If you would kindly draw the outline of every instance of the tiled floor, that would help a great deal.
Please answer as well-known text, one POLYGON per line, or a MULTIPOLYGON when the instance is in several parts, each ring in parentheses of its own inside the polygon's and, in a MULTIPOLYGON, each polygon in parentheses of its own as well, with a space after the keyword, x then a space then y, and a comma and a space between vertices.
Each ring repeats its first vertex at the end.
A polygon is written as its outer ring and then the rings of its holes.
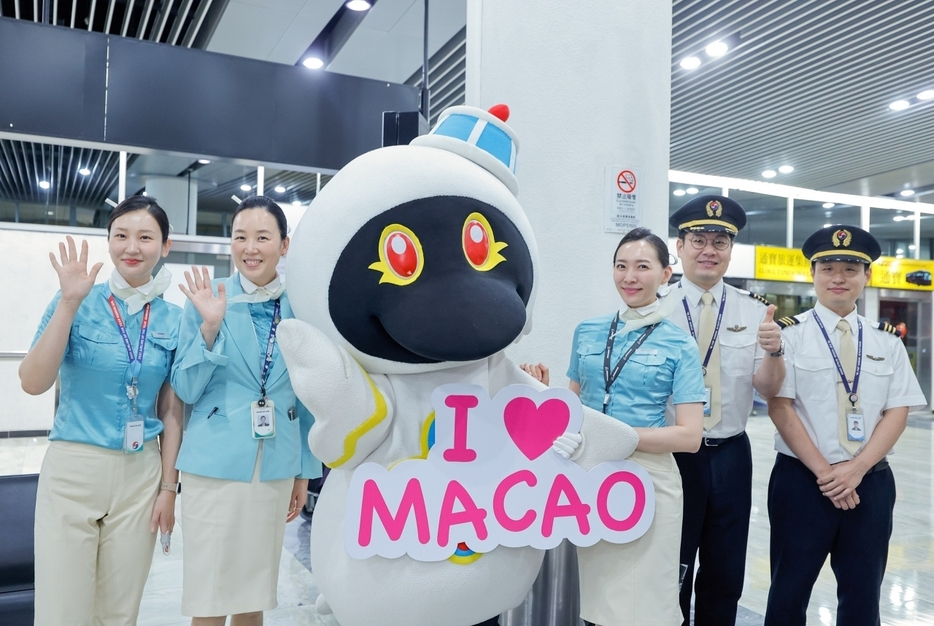
MULTIPOLYGON (((890 459, 899 486, 888 568, 883 587, 882 622, 885 626, 934 625, 934 481, 932 477, 932 452, 934 448, 934 431, 929 413, 912 415, 909 426, 890 459)), ((774 429, 768 419, 762 416, 750 418, 748 430, 752 442, 754 459, 753 506, 745 588, 737 624, 744 626, 761 626, 769 586, 768 541, 768 520, 766 506, 766 489, 774 455, 772 440, 774 429)), ((299 519, 288 525, 280 570, 279 608, 266 614, 266 624, 272 626, 337 625, 332 619, 316 621, 313 606, 318 590, 308 567, 308 523, 299 519)), ((142 603, 139 624, 143 626, 179 626, 190 623, 180 615, 181 565, 184 537, 183 529, 177 526, 173 537, 172 554, 164 556, 157 550, 142 603)), ((48 443, 42 438, 0 439, 0 474, 37 473, 48 443)), ((825 566, 814 590, 809 611, 809 624, 831 626, 835 624, 835 584, 829 566, 825 566)))

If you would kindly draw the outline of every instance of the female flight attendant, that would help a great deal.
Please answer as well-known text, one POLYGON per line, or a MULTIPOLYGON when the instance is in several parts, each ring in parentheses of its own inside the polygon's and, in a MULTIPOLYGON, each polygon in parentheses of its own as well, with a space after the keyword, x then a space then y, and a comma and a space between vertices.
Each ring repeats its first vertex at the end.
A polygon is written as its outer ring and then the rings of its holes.
POLYGON ((263 611, 276 608, 278 574, 285 524, 298 515, 306 497, 307 479, 320 476, 320 464, 309 451, 306 439, 314 418, 297 400, 275 339, 279 320, 293 317, 284 282, 275 269, 289 247, 286 219, 282 209, 268 197, 254 196, 243 201, 233 214, 231 248, 237 272, 225 280, 210 281, 206 268, 186 272, 187 286, 180 287, 190 301, 186 305, 179 334, 179 354, 172 372, 172 383, 182 401, 194 405, 176 467, 183 473, 182 524, 185 534, 182 611, 195 625, 222 625, 230 614, 232 626, 262 623, 263 611))
POLYGON ((88 243, 82 242, 80 255, 71 236, 59 245, 59 258, 49 254, 62 288, 45 311, 32 347, 18 370, 24 391, 34 395, 44 393, 61 376, 60 398, 39 479, 35 529, 35 623, 44 626, 97 624, 134 626, 153 555, 156 529, 169 534, 173 528, 177 478, 175 463, 181 436, 183 408, 168 382, 177 342, 180 308, 159 298, 172 279, 164 268, 154 279, 152 269, 170 250, 168 217, 152 197, 134 196, 116 206, 107 225, 109 252, 115 268, 108 282, 93 284, 103 263, 97 263, 88 271, 88 243))
POLYGON ((666 243, 646 229, 638 227, 622 239, 614 255, 614 281, 624 304, 618 313, 582 322, 575 331, 568 374, 571 390, 580 396, 582 403, 635 427, 641 441, 631 459, 644 467, 653 479, 656 495, 655 520, 646 534, 635 542, 620 545, 600 542, 589 548, 578 548, 581 594, 581 618, 605 626, 675 626, 681 624, 678 590, 682 498, 680 474, 672 452, 695 452, 700 445, 706 393, 696 344, 689 335, 665 318, 674 302, 660 301, 656 295, 660 287, 666 284, 672 273, 666 243), (665 409, 670 397, 675 407, 676 423, 666 426, 665 409))

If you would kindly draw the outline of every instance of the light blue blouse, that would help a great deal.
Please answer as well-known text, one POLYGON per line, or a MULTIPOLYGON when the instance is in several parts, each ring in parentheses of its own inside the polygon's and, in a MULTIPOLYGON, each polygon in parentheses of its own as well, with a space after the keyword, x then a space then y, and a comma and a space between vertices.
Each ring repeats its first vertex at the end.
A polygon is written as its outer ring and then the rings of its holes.
MULTIPOLYGON (((193 406, 176 465, 181 472, 214 478, 250 482, 261 442, 252 437, 251 403, 259 399, 261 368, 266 349, 274 303, 232 303, 228 301, 228 308, 213 347, 209 351, 200 333, 201 317, 190 301, 185 307, 180 330, 178 355, 172 373, 172 383, 180 399, 193 406)), ((307 441, 314 418, 295 396, 277 341, 273 353, 267 381, 267 395, 275 404, 275 437, 262 440, 263 450, 260 480, 265 481, 293 478, 313 478, 321 475, 321 464, 311 453, 307 441)), ((215 293, 219 282, 224 282, 228 299, 243 293, 238 272, 229 278, 212 282, 215 293)), ((286 293, 280 297, 282 320, 294 317, 286 293)))
MULTIPOLYGON (((126 392, 131 379, 128 354, 107 300, 112 294, 107 282, 94 286, 79 308, 72 326, 60 370, 61 388, 58 406, 49 439, 89 444, 110 449, 123 449, 125 424, 133 419, 132 406, 126 392)), ((142 367, 138 379, 138 411, 144 421, 144 441, 151 441, 164 429, 156 413, 157 398, 162 385, 169 377, 176 349, 181 308, 157 297, 152 301, 142 367)), ((135 355, 138 347, 143 311, 130 316, 122 299, 115 298, 135 355)), ((60 291, 47 308, 33 341, 34 346, 46 328, 61 298, 60 291)))
MULTIPOLYGON (((665 409, 669 396, 674 404, 706 401, 706 393, 697 345, 688 334, 666 319, 662 322, 633 354, 611 386, 607 414, 634 427, 661 427, 666 425, 665 409)), ((581 386, 580 398, 583 404, 598 411, 602 411, 605 388, 603 371, 605 350, 614 314, 584 321, 575 330, 567 376, 581 386)), ((622 356, 644 331, 643 327, 628 331, 618 331, 611 355, 611 368, 615 366, 622 356)))

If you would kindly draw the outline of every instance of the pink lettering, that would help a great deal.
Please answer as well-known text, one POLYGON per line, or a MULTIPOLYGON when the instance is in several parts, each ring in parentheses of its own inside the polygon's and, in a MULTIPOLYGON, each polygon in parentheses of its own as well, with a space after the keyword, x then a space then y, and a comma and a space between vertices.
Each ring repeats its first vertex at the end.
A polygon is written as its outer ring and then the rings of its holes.
POLYGON ((621 532, 630 530, 640 521, 644 513, 646 502, 646 496, 645 487, 639 478, 629 471, 619 471, 608 476, 600 486, 597 498, 597 508, 600 519, 608 529, 621 532), (608 499, 611 489, 618 483, 628 483, 635 492, 635 500, 632 511, 629 516, 621 520, 612 517, 608 508, 608 499))
POLYGON ((446 546, 450 540, 450 527, 462 524, 473 523, 475 536, 481 540, 486 540, 488 533, 484 520, 487 514, 484 509, 477 507, 467 490, 457 480, 453 480, 448 483, 443 499, 440 511, 437 537, 439 546, 446 546), (454 507, 457 502, 463 507, 462 511, 455 512, 454 507))
POLYGON ((521 532, 529 528, 536 519, 536 512, 530 509, 520 519, 514 519, 508 516, 505 507, 505 500, 508 493, 515 485, 523 482, 533 488, 537 483, 537 479, 531 470, 520 470, 506 477, 497 487, 494 494, 493 506, 494 516, 498 523, 505 529, 511 532, 521 532))
POLYGON ((450 395, 445 400, 445 405, 454 409, 454 442, 452 448, 444 450, 443 457, 448 462, 473 462, 477 457, 476 451, 467 447, 467 441, 468 413, 469 409, 478 406, 479 400, 476 396, 464 395, 450 395))
POLYGON ((559 517, 576 517, 580 532, 586 536, 590 531, 590 527, 588 517, 591 507, 583 503, 570 480, 563 474, 558 474, 555 478, 547 499, 542 519, 542 535, 549 538, 553 533, 555 519, 559 517), (567 504, 560 504, 561 494, 564 494, 567 504))
POLYGON ((418 479, 413 478, 408 481, 395 516, 392 515, 376 481, 371 479, 365 481, 362 494, 361 518, 358 539, 359 545, 365 547, 371 543, 374 512, 378 516, 381 524, 392 541, 399 541, 410 514, 414 514, 418 540, 423 545, 430 541, 429 522, 423 492, 418 479))

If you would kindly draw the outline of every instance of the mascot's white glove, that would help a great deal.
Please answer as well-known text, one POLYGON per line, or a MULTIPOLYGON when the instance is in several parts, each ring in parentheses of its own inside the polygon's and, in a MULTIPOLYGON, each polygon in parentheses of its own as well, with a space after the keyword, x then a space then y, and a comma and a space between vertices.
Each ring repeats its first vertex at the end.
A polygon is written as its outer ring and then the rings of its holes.
POLYGON ((577 433, 566 432, 556 439, 553 444, 552 449, 558 454, 564 458, 569 460, 583 440, 583 436, 577 433))

